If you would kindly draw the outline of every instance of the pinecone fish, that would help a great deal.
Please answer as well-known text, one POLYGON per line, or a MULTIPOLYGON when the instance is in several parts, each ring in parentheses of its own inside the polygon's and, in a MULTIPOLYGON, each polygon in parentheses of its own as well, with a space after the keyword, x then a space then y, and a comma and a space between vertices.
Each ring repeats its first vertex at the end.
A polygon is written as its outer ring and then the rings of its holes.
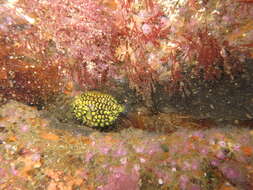
POLYGON ((120 113, 124 112, 125 109, 123 105, 119 104, 116 99, 112 96, 108 94, 103 93, 96 91, 89 91, 83 93, 75 98, 71 105, 73 114, 75 118, 80 121, 84 124, 90 127, 104 127, 112 125, 118 118, 120 114, 120 113))

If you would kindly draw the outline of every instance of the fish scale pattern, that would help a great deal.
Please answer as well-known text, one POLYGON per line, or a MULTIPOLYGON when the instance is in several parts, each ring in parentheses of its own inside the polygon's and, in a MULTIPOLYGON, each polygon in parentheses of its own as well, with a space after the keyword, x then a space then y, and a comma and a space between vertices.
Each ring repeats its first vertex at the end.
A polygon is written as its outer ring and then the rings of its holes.
POLYGON ((112 96, 108 94, 103 93, 96 91, 88 91, 76 97, 72 103, 72 111, 73 113, 75 118, 80 121, 84 124, 90 127, 104 127, 112 125, 118 117, 119 117, 120 113, 124 111, 124 106, 118 103, 116 99, 112 96))

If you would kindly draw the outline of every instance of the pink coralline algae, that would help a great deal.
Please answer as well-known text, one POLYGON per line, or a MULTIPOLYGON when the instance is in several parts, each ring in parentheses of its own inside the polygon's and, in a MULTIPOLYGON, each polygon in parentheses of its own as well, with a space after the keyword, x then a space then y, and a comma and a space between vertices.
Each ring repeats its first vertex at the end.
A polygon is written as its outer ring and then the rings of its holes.
POLYGON ((212 159, 210 163, 211 165, 211 166, 215 167, 219 166, 221 162, 219 161, 221 160, 215 159, 213 161, 212 159))
POLYGON ((183 190, 184 190, 188 187, 189 183, 189 181, 190 181, 188 176, 181 175, 183 176, 180 176, 179 180, 180 184, 180 188, 183 190))
POLYGON ((221 160, 224 160, 226 157, 225 153, 221 150, 218 152, 217 151, 216 157, 221 160))
POLYGON ((248 173, 241 165, 232 161, 227 162, 222 164, 218 167, 221 171, 224 176, 233 184, 239 187, 239 188, 249 190, 253 188, 253 184, 251 182, 253 178, 253 175, 248 173))
MULTIPOLYGON (((82 189, 115 190, 135 190, 151 188, 158 189, 201 190, 219 189, 224 185, 239 189, 251 190, 253 186, 252 164, 253 152, 253 131, 246 128, 233 128, 228 131, 225 127, 205 130, 191 130, 181 129, 169 135, 150 133, 135 129, 127 129, 117 132, 101 133, 93 130, 89 135, 75 135, 64 129, 55 129, 52 120, 46 120, 40 116, 41 112, 34 108, 14 101, 10 102, 0 107, 1 144, 0 149, 0 189, 5 189, 11 179, 14 189, 36 189, 40 187, 47 190, 52 190, 54 187, 63 190, 64 183, 70 189, 76 187, 82 189), (26 125, 30 130, 20 132, 20 126, 26 125), (203 154, 202 149, 209 150, 203 154), (9 121, 12 112, 14 117, 9 121), (217 156, 221 151, 223 156, 217 156)), ((76 124, 71 124, 72 128, 76 124)))
POLYGON ((23 125, 20 126, 20 130, 23 132, 27 132, 29 129, 28 125, 23 124, 23 125))
POLYGON ((128 151, 127 150, 123 145, 119 145, 115 151, 114 154, 114 156, 119 157, 121 157, 127 155, 128 151))
POLYGON ((108 184, 105 185, 101 187, 98 187, 98 190, 138 190, 139 188, 139 175, 138 171, 135 171, 135 169, 131 169, 120 167, 116 168, 112 168, 110 171, 111 173, 108 177, 108 184))

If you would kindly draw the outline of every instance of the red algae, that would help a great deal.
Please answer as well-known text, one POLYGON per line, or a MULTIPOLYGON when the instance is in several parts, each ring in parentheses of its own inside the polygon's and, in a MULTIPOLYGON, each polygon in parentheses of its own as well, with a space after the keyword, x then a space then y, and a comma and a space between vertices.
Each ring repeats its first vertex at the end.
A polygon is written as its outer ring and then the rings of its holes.
POLYGON ((1 63, 0 78, 3 89, 1 93, 11 97, 11 93, 19 100, 32 103, 40 101, 28 96, 25 92, 30 90, 30 94, 37 94, 43 100, 62 90, 66 82, 73 81, 84 89, 100 87, 108 82, 117 81, 123 82, 128 81, 130 87, 149 102, 157 88, 157 84, 167 87, 169 95, 177 91, 184 93, 191 78, 215 81, 226 75, 232 79, 242 72, 246 58, 252 58, 252 21, 253 13, 251 4, 240 1, 220 1, 210 2, 186 1, 174 2, 145 0, 139 1, 126 1, 118 0, 112 1, 88 0, 84 2, 79 0, 45 1, 20 0, 1 3, 0 31, 1 35, 1 63), (13 70, 23 76, 25 81, 16 74, 14 80, 8 70, 13 70), (20 83, 10 85, 9 78, 20 83), (29 73, 40 73, 40 76, 34 76, 29 73), (41 89, 34 87, 39 85, 41 89), (14 67, 11 63, 16 62, 14 67))
MULTIPOLYGON (((49 40, 41 39, 36 28, 23 20, 16 20, 15 15, 11 15, 12 23, 6 25, 11 31, 0 31, 1 35, 0 40, 1 53, 0 56, 1 74, 0 81, 1 86, 0 93, 6 98, 19 100, 31 104, 38 104, 48 99, 52 95, 58 93, 62 87, 62 75, 60 69, 62 63, 59 59, 59 54, 56 54, 49 56, 49 49, 52 48, 49 40)), ((4 15, 8 18, 10 17, 4 15)))

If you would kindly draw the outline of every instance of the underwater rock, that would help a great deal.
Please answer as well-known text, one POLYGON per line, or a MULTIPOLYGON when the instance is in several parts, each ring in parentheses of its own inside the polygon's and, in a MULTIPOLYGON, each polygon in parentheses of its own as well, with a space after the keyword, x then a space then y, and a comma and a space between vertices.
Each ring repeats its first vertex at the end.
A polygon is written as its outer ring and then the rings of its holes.
POLYGON ((0 188, 5 189, 9 181, 13 181, 11 188, 30 189, 36 189, 40 187, 49 190, 54 187, 63 190, 63 183, 70 189, 76 188, 85 189, 117 190, 126 188, 135 190, 172 189, 202 190, 219 189, 227 182, 233 187, 243 190, 251 190, 252 185, 253 132, 249 129, 222 125, 212 129, 185 129, 181 128, 170 134, 149 132, 133 128, 128 128, 115 132, 101 132, 93 129, 88 133, 81 133, 77 125, 67 124, 72 130, 65 128, 65 121, 58 121, 58 127, 54 127, 56 118, 41 116, 42 110, 13 101, 9 101, 8 103, 0 107, 0 171, 1 179, 0 188), (221 151, 223 156, 217 156, 221 151))
POLYGON ((242 75, 237 75, 231 82, 231 78, 225 77, 217 81, 209 81, 193 80, 189 79, 188 84, 192 92, 190 95, 183 97, 181 93, 177 93, 172 96, 168 97, 167 92, 161 89, 154 95, 154 102, 157 107, 158 111, 165 113, 172 113, 170 112, 187 114, 197 119, 212 119, 219 122, 234 122, 234 120, 241 121, 248 121, 252 120, 253 116, 253 106, 252 102, 253 96, 253 73, 253 59, 248 59, 244 64, 245 70, 242 75))

